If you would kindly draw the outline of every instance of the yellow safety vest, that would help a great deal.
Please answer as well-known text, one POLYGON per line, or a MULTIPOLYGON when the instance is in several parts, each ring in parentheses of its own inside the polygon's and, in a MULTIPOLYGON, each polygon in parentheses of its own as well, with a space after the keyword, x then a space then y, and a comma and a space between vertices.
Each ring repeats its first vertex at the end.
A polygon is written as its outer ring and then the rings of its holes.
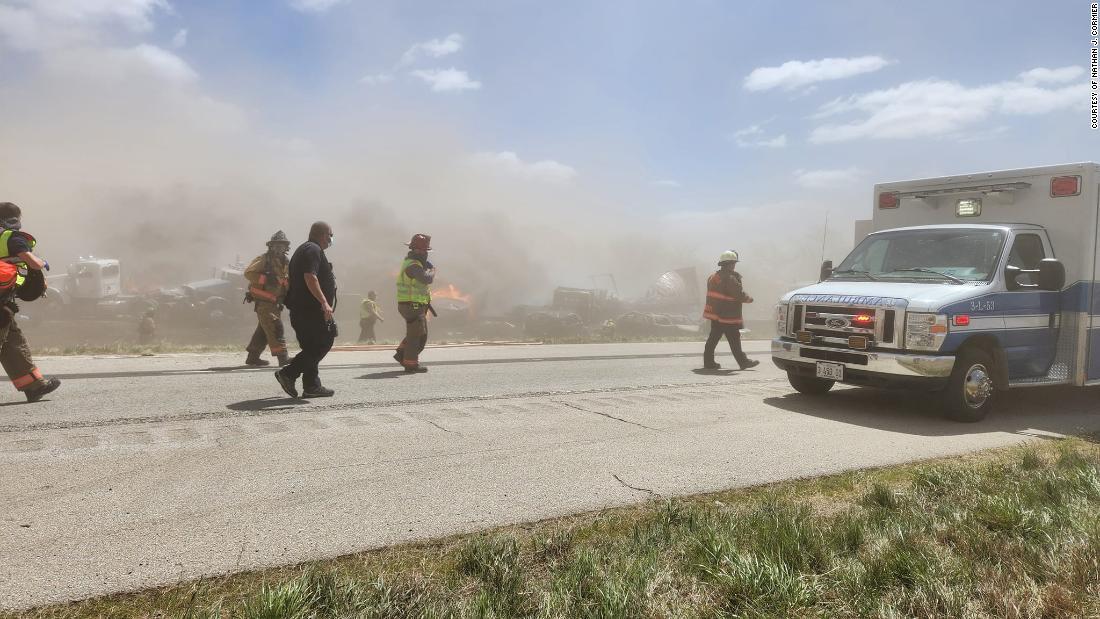
MULTIPOLYGON (((8 251, 8 243, 15 231, 6 228, 0 235, 0 260, 10 257, 8 251)), ((24 282, 26 277, 28 266, 24 261, 9 261, 17 267, 18 271, 15 282, 16 287, 21 286, 24 282)), ((24 235, 28 241, 29 247, 33 251, 37 241, 29 235, 24 235)))
POLYGON ((406 258, 402 263, 397 279, 397 300, 399 303, 404 302, 409 302, 423 304, 429 304, 431 300, 429 286, 407 275, 406 270, 411 264, 418 264, 423 268, 423 263, 418 260, 406 258))

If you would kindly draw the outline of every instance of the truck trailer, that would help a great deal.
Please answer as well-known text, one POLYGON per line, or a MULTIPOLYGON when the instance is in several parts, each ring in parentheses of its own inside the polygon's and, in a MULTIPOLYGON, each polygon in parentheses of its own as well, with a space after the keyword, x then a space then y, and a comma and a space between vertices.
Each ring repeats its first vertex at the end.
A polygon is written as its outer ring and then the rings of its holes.
POLYGON ((838 383, 889 388, 900 387, 939 391, 944 412, 960 421, 980 421, 991 411, 1000 391, 1028 387, 1100 384, 1100 257, 1097 252, 1100 218, 1100 165, 1089 162, 875 184, 870 231, 835 269, 828 260, 822 265, 819 282, 784 294, 776 308, 777 335, 772 342, 772 358, 798 392, 821 395, 838 383))

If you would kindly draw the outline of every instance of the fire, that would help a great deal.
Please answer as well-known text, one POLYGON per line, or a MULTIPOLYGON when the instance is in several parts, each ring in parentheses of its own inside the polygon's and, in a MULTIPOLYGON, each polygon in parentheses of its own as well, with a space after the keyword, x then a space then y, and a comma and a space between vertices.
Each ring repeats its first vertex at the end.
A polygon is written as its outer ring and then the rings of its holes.
POLYGON ((467 304, 471 303, 472 296, 469 294, 465 294, 453 284, 448 284, 446 288, 434 289, 432 291, 432 297, 439 298, 452 299, 461 301, 467 304))

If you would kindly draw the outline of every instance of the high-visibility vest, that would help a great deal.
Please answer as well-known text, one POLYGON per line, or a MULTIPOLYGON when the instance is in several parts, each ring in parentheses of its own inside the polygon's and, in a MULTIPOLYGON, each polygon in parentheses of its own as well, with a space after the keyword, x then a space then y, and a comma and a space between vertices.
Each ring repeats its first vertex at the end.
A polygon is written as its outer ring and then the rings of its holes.
MULTIPOLYGON (((14 287, 22 286, 26 278, 28 266, 23 260, 15 260, 9 254, 8 243, 15 232, 14 230, 6 229, 0 234, 0 259, 14 266, 15 267, 14 278, 14 287)), ((12 287, 11 276, 4 272, 0 272, 0 288, 6 289, 12 287)), ((20 233, 28 242, 29 247, 33 251, 37 241, 31 235, 24 233, 20 233)))
POLYGON ((402 263, 397 279, 397 301, 417 303, 426 305, 431 301, 429 285, 421 282, 407 275, 406 270, 409 266, 415 264, 419 265, 423 268, 423 263, 417 259, 406 258, 402 263))

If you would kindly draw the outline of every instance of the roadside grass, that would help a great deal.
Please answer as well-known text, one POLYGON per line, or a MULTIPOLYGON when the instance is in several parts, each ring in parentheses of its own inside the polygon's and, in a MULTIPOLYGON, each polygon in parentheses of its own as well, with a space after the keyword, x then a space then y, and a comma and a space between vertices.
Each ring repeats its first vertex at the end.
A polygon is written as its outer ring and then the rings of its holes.
POLYGON ((20 617, 172 617, 315 618, 691 617, 912 617, 1039 618, 1100 616, 1100 445, 1088 438, 1072 438, 914 464, 668 500, 390 548, 304 565, 219 577, 157 589, 37 609, 20 617))
POLYGON ((140 344, 120 342, 104 345, 76 344, 60 347, 35 347, 33 351, 36 357, 51 356, 109 355, 148 355, 178 353, 243 352, 243 345, 223 344, 180 344, 167 341, 160 341, 152 344, 140 344))

